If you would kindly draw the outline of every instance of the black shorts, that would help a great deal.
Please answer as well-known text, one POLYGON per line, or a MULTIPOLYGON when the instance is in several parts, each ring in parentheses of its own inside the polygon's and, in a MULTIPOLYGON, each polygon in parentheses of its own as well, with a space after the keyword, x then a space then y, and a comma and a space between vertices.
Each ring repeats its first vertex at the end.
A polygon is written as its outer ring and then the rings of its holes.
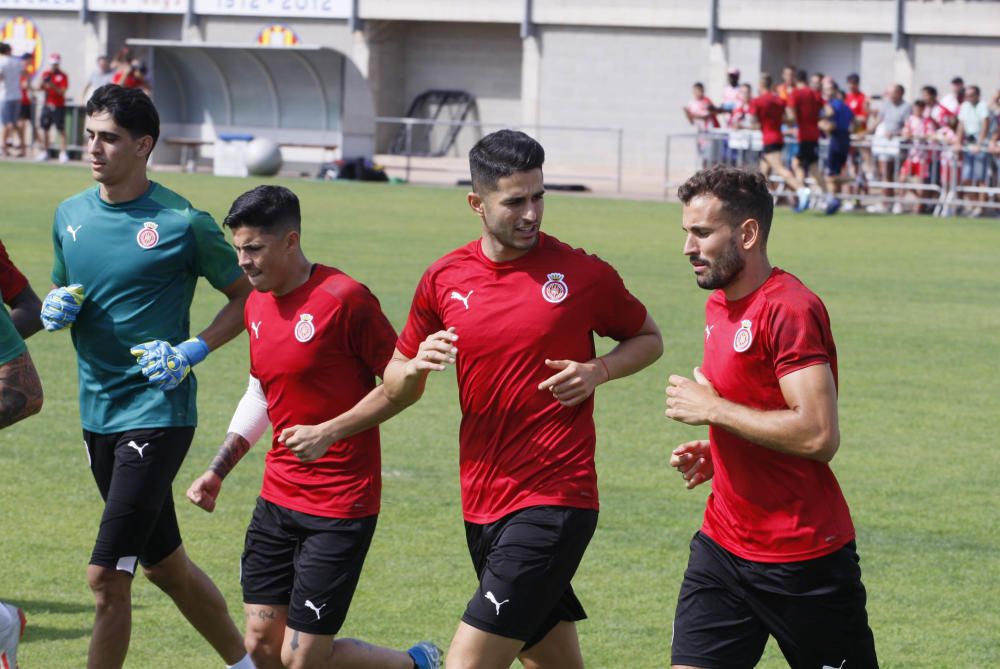
POLYGON ((65 129, 65 117, 66 113, 64 108, 58 108, 47 105, 43 107, 40 117, 39 124, 43 130, 47 130, 54 125, 57 129, 61 131, 65 129))
POLYGON ((32 111, 32 105, 21 103, 18 114, 18 120, 31 120, 33 116, 32 111))
POLYGON ((785 145, 782 141, 777 143, 765 144, 762 148, 762 153, 766 154, 784 151, 783 150, 785 145))
POLYGON ((598 511, 556 506, 539 506, 518 510, 493 523, 482 525, 465 522, 467 542, 480 583, 462 618, 463 622, 480 630, 506 637, 525 641, 525 649, 539 642, 561 621, 585 620, 586 614, 570 584, 596 528, 598 511))
POLYGON ((865 590, 860 578, 859 560, 853 541, 829 555, 807 561, 775 564, 748 561, 730 553, 699 531, 692 540, 690 558, 679 595, 673 630, 672 663, 715 669, 738 669, 754 667, 762 655, 769 635, 774 636, 791 668, 844 667, 854 669, 873 669, 878 667, 873 638, 867 619, 865 590))
POLYGON ((355 519, 342 519, 322 517, 291 510, 259 498, 247 531, 244 550, 241 560, 241 580, 244 604, 289 606, 287 626, 304 633, 319 635, 335 635, 341 628, 348 612, 376 526, 377 515, 355 519))
POLYGON ((114 434, 102 434, 84 430, 83 434, 92 473, 105 504, 104 510, 90 564, 127 572, 134 575, 137 559, 144 567, 155 565, 175 551, 182 544, 172 497, 172 483, 186 455, 194 435, 194 427, 171 427, 133 430, 114 434))
POLYGON ((827 176, 839 176, 848 160, 850 146, 841 148, 831 146, 828 155, 826 167, 826 172, 827 176))
POLYGON ((812 141, 800 141, 798 145, 797 156, 800 164, 804 170, 808 170, 808 168, 819 160, 818 147, 818 142, 812 141))

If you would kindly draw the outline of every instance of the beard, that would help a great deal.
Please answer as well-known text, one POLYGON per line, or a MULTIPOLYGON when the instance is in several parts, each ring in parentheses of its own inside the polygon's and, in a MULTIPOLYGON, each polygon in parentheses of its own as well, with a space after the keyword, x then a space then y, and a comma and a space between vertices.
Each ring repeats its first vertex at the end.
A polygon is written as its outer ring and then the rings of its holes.
POLYGON ((696 277, 697 284, 701 289, 712 290, 723 288, 730 284, 745 267, 745 261, 739 252, 739 241, 735 236, 723 253, 714 261, 710 262, 701 257, 691 259, 706 263, 708 267, 708 271, 702 275, 696 277))

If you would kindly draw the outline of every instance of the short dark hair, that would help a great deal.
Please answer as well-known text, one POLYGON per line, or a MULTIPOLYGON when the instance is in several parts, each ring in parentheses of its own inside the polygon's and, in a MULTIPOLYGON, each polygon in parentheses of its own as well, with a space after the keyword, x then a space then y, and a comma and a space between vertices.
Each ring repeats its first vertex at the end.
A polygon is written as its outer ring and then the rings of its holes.
POLYGON ((760 78, 760 83, 763 88, 770 89, 773 84, 773 80, 770 74, 766 73, 763 73, 760 78))
POLYGON ((88 117, 100 112, 108 112, 117 125, 127 130, 134 140, 147 135, 152 136, 154 148, 158 139, 160 122, 158 113, 152 101, 147 94, 140 89, 127 89, 115 84, 107 84, 96 89, 86 104, 86 112, 88 117))
POLYGON ((702 82, 695 82, 692 87, 695 88, 699 88, 703 90, 704 90, 704 86, 702 82))
POLYGON ((0 42, 0 55, 7 55, 11 53, 11 49, 10 45, 4 42, 0 42))
POLYGON ((848 83, 857 84, 860 82, 860 78, 858 74, 854 73, 850 73, 852 74, 847 75, 846 80, 848 83))
POLYGON ((964 81, 962 77, 958 76, 956 76, 951 80, 951 84, 954 85, 964 85, 964 81))
POLYGON ((773 199, 768 187, 766 178, 760 171, 743 169, 724 165, 716 165, 698 172, 684 183, 677 191, 678 196, 682 203, 689 204, 696 196, 711 195, 722 203, 722 211, 731 226, 736 226, 750 218, 757 220, 760 225, 762 240, 766 244, 773 216, 773 199))
POLYGON ((808 72, 804 69, 799 69, 796 73, 796 80, 800 82, 804 82, 808 81, 808 72))
POLYGON ((979 96, 981 95, 981 90, 979 86, 977 85, 969 85, 965 87, 967 92, 968 91, 975 91, 976 95, 979 96))
POLYGON ((922 91, 928 94, 932 97, 936 98, 938 94, 937 88, 931 85, 927 85, 922 88, 922 91))
POLYGON ((301 212, 298 197, 289 189, 281 186, 269 185, 260 185, 236 198, 222 224, 232 230, 244 227, 259 228, 272 233, 290 230, 301 232, 301 212))
POLYGON ((469 152, 470 169, 473 188, 477 193, 494 190, 499 179, 509 176, 517 172, 524 172, 539 169, 543 166, 545 155, 543 147, 534 139, 522 132, 508 129, 503 129, 487 135, 478 141, 469 152))

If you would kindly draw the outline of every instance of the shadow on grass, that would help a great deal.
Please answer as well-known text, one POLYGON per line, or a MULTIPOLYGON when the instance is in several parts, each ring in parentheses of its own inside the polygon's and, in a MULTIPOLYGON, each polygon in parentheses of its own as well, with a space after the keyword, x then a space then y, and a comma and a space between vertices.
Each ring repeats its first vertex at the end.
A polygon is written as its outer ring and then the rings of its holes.
POLYGON ((68 640, 84 638, 89 638, 92 632, 91 627, 70 629, 33 625, 29 622, 24 638, 21 642, 22 646, 40 642, 48 642, 60 640, 68 640))
MULTIPOLYGON (((47 600, 6 600, 24 610, 28 621, 22 644, 30 644, 39 642, 87 638, 91 635, 92 630, 90 626, 82 628, 68 628, 37 624, 40 617, 44 615, 69 615, 88 614, 88 620, 94 609, 93 604, 47 600)), ((133 610, 143 607, 133 604, 133 610)))

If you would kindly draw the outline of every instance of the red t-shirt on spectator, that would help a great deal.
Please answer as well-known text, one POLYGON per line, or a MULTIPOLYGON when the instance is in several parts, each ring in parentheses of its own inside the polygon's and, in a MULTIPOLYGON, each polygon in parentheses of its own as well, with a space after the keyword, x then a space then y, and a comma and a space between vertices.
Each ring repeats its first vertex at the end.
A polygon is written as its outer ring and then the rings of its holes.
POLYGON ((867 114, 866 108, 867 100, 867 96, 860 91, 856 93, 847 93, 845 96, 845 102, 854 115, 856 122, 856 127, 858 131, 862 131, 866 128, 867 114))
POLYGON ((613 266, 540 232, 536 247, 512 261, 494 262, 483 253, 478 239, 442 257, 427 269, 416 290, 408 320, 396 345, 401 353, 412 358, 427 335, 453 326, 458 334, 456 367, 462 418, 459 439, 463 514, 466 521, 481 524, 493 522, 514 511, 531 506, 550 505, 588 509, 598 509, 593 396, 575 407, 564 407, 547 391, 539 391, 538 385, 557 372, 545 365, 545 359, 587 361, 595 357, 594 334, 620 340, 634 336, 645 322, 646 308, 627 290, 613 266))
POLYGON ((818 124, 824 103, 820 94, 808 87, 798 87, 791 94, 791 105, 795 112, 798 129, 798 141, 803 142, 817 142, 821 136, 818 124))
POLYGON ((279 506, 322 517, 343 518, 365 517, 379 513, 381 492, 379 431, 378 426, 333 444, 324 456, 305 464, 276 439, 287 426, 320 424, 350 409, 375 387, 375 377, 381 375, 393 352, 396 334, 381 310, 377 299, 367 288, 337 269, 316 264, 308 281, 283 297, 254 290, 246 301, 244 316, 250 342, 251 375, 259 380, 267 402, 274 439, 266 457, 261 497, 279 506))
POLYGON ((112 79, 112 83, 120 86, 124 88, 141 88, 144 83, 145 83, 143 78, 134 76, 131 72, 131 69, 126 71, 119 71, 115 73, 112 79))
MULTIPOLYGON (((855 533, 847 504, 829 464, 768 449, 713 425, 709 430, 714 471, 712 490, 707 501, 702 531, 730 552, 749 560, 774 563, 808 560, 834 552, 854 538, 855 533)), ((721 290, 714 292, 707 302, 704 352, 702 371, 723 399, 761 411, 788 410, 779 382, 783 376, 813 365, 828 364, 837 383, 837 357, 828 314, 820 299, 792 275, 775 267, 767 281, 749 296, 729 302, 721 290)))
POLYGON ((786 104, 781 98, 766 90, 751 102, 751 113, 757 117, 761 126, 763 145, 782 144, 784 140, 781 127, 784 117, 786 104))
POLYGON ((28 286, 28 281, 24 274, 20 272, 11 260, 2 242, 0 242, 0 292, 5 303, 11 306, 13 300, 28 286))
POLYGON ((61 70, 57 72, 50 70, 46 70, 42 75, 42 80, 43 84, 50 84, 51 87, 45 88, 45 105, 50 107, 61 108, 65 107, 65 92, 68 86, 68 76, 61 70), (54 90, 56 88, 61 89, 62 93, 54 90))

